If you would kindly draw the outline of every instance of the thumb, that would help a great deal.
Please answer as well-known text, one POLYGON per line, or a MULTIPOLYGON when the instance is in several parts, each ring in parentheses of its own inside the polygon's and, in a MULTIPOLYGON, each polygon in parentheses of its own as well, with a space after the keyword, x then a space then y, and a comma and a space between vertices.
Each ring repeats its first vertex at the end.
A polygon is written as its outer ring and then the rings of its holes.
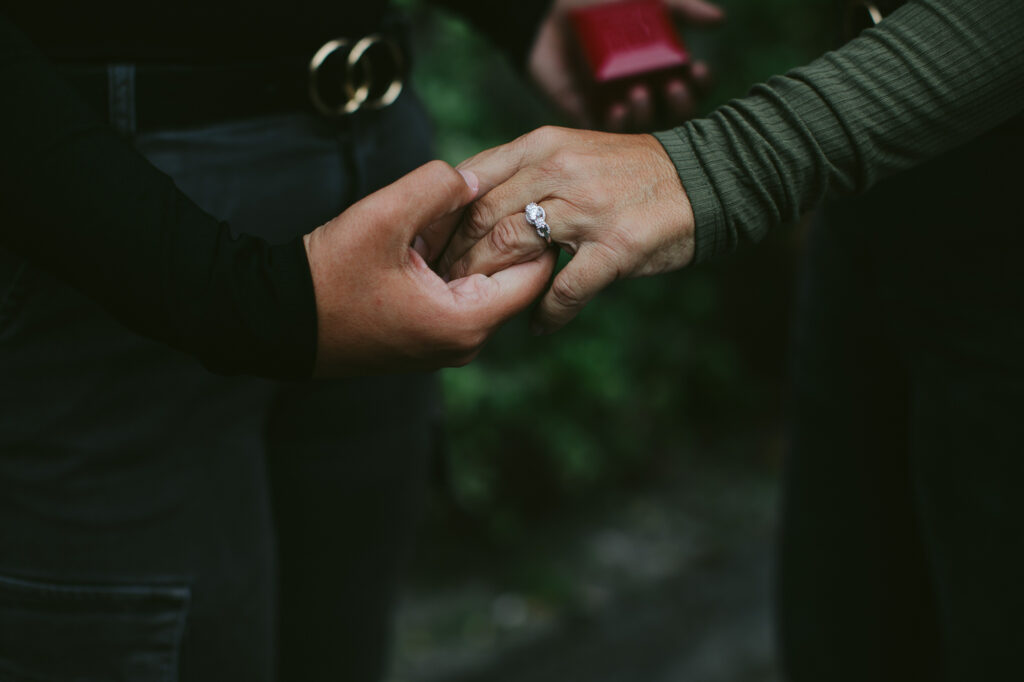
MULTIPOLYGON (((452 211, 422 228, 417 236, 414 246, 426 262, 430 265, 441 254, 451 238, 462 216, 461 209, 465 204, 452 211)), ((473 171, 458 168, 458 172, 463 178, 466 185, 478 195, 480 194, 480 181, 473 171)))
POLYGON ((384 188, 370 195, 360 202, 374 224, 392 227, 408 246, 424 227, 429 226, 454 213, 474 199, 480 186, 472 174, 459 172, 443 161, 436 160, 423 165, 384 188))
POLYGON ((557 258, 557 250, 551 247, 536 259, 509 267, 490 276, 476 275, 453 281, 449 285, 458 305, 483 329, 493 329, 524 309, 542 293, 549 280, 557 258))

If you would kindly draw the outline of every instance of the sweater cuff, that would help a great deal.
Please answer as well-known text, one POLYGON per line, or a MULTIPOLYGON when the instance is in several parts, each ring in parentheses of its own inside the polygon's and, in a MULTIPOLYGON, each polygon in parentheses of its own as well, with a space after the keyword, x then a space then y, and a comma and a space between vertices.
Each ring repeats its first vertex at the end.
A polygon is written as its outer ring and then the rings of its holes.
POLYGON ((210 286, 205 318, 199 328, 189 330, 189 335, 201 344, 200 360, 211 371, 225 375, 245 374, 285 380, 308 380, 312 375, 316 352, 317 322, 315 291, 302 238, 298 237, 287 243, 273 246, 247 235, 234 239, 227 235, 227 228, 223 225, 218 254, 222 260, 215 268, 216 276, 224 278, 210 286))
POLYGON ((281 321, 284 327, 279 346, 275 351, 276 358, 268 358, 269 363, 279 378, 304 380, 312 377, 317 347, 317 312, 315 292, 303 238, 299 236, 290 242, 282 245, 270 247, 271 261, 277 268, 279 275, 279 288, 282 306, 281 321))
POLYGON ((694 263, 704 262, 733 251, 728 234, 724 210, 709 178, 701 164, 697 151, 692 142, 689 129, 684 126, 670 130, 653 133, 655 138, 661 143, 675 166, 693 211, 695 226, 695 242, 694 263))

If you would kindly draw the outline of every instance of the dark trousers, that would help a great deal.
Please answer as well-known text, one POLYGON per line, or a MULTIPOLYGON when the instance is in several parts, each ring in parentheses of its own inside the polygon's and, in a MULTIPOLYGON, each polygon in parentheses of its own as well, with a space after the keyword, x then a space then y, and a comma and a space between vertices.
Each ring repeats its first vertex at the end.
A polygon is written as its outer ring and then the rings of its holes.
POLYGON ((1009 126, 910 173, 886 181, 865 196, 831 204, 810 237, 794 345, 792 454, 787 461, 781 563, 781 630, 784 664, 790 678, 797 681, 846 680, 996 680, 1019 674, 1018 649, 1024 642, 1024 411, 1024 217, 1020 205, 1024 137, 1009 126))
MULTIPOLYGON (((16 255, 0 251, 0 680, 259 681, 281 680, 377 680, 384 670, 394 583, 409 536, 435 429, 438 404, 435 381, 429 376, 286 384, 210 375, 193 360, 122 328, 97 305, 16 255)), ((299 114, 134 136, 135 145, 204 209, 241 230, 279 241, 310 231, 361 197, 431 158, 426 117, 413 96, 406 95, 391 108, 335 125, 299 114)))

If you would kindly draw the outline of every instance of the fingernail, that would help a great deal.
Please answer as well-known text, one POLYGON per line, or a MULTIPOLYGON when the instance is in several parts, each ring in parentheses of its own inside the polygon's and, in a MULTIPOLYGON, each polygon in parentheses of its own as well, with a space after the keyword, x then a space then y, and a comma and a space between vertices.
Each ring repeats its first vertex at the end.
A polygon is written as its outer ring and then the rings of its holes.
POLYGON ((475 193, 479 188, 479 180, 475 173, 469 170, 465 170, 459 169, 458 172, 462 175, 468 187, 475 193))

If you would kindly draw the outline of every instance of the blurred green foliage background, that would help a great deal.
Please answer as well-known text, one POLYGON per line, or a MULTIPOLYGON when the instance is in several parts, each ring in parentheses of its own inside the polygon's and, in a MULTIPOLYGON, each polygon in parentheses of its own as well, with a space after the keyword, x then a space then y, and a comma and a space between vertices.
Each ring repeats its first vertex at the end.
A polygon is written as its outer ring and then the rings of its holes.
MULTIPOLYGON (((568 505, 576 505, 614 489, 654 483, 668 470, 706 456, 773 462, 778 450, 785 344, 798 231, 778 230, 761 247, 718 263, 651 279, 620 282, 607 289, 569 326, 551 337, 531 337, 526 318, 513 321, 492 342, 474 364, 442 373, 446 399, 447 481, 457 507, 485 523, 490 537, 513 539, 568 505)), ((418 51, 413 78, 435 121, 438 156, 453 163, 547 123, 561 122, 519 72, 467 25, 416 0, 402 2, 413 17, 418 51)), ((721 28, 682 31, 694 55, 709 61, 715 74, 715 85, 701 101, 703 112, 744 93, 756 82, 811 60, 834 43, 834 3, 830 0, 731 0, 721 3, 729 15, 721 28)))

